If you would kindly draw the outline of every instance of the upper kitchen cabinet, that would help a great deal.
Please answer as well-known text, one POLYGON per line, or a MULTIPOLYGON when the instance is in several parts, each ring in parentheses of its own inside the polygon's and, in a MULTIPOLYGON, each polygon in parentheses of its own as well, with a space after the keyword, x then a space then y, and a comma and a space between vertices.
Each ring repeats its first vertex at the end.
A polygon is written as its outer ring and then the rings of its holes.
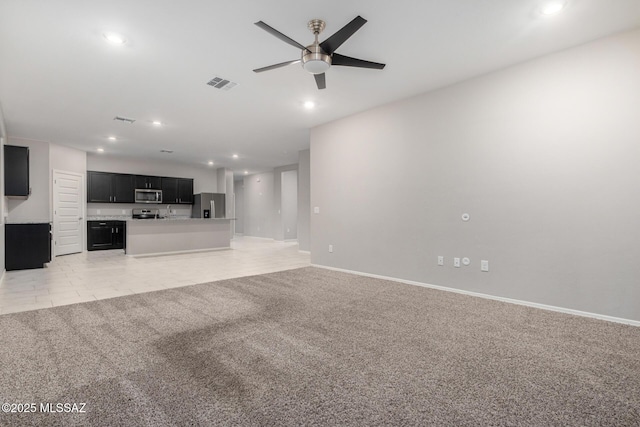
POLYGON ((122 203, 134 203, 135 199, 135 184, 133 175, 115 174, 113 184, 114 182, 113 192, 114 198, 113 202, 122 203))
POLYGON ((4 164, 5 196, 12 197, 27 198, 30 192, 29 185, 29 151, 28 147, 4 145, 4 164))
POLYGON ((87 176, 88 183, 87 188, 87 201, 95 203, 134 203, 134 175, 109 173, 103 172, 88 171, 87 176))
POLYGON ((163 203, 172 204, 172 203, 179 204, 193 204, 193 179, 182 178, 162 177, 163 203))
POLYGON ((161 177, 153 176, 147 176, 135 175, 135 189, 149 189, 160 190, 162 189, 161 182, 161 177))
POLYGON ((178 178, 178 199, 179 199, 178 203, 187 204, 193 204, 193 179, 178 178))

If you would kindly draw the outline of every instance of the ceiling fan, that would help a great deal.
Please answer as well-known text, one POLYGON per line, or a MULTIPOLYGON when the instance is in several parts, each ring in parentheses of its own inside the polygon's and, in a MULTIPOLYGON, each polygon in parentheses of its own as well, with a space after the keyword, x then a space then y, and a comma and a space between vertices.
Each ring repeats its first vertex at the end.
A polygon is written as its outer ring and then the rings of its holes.
POLYGON ((314 19, 308 22, 308 27, 315 37, 314 43, 306 47, 261 21, 254 24, 288 44, 301 49, 301 58, 252 70, 258 73, 301 62, 304 69, 314 75, 318 89, 326 89, 325 72, 332 66, 345 66, 376 69, 383 69, 385 64, 367 61, 338 54, 334 51, 340 46, 368 21, 358 16, 323 42, 318 42, 318 35, 325 29, 325 21, 318 19, 314 19))

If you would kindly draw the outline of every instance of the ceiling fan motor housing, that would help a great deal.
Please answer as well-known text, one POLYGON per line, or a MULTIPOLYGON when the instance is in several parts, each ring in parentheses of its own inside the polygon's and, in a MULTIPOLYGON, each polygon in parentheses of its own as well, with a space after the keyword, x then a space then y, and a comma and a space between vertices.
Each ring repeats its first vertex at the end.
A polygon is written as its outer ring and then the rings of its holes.
POLYGON ((328 70, 331 65, 331 56, 324 52, 322 48, 315 42, 313 45, 307 46, 307 49, 302 51, 302 67, 308 72, 314 74, 320 74, 328 70))

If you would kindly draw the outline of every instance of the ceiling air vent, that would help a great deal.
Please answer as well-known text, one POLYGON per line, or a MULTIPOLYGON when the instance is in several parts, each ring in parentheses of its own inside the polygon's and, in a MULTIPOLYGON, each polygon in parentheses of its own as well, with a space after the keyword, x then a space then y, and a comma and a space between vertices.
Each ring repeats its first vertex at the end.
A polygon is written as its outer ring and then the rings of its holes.
POLYGON ((172 150, 163 149, 159 151, 162 153, 166 153, 170 154, 174 152, 173 150, 172 150))
POLYGON ((214 87, 218 89, 227 90, 229 90, 238 85, 238 83, 227 80, 219 77, 214 77, 216 78, 211 79, 207 84, 214 87))
POLYGON ((115 120, 123 123, 132 124, 135 122, 135 119, 128 118, 120 116, 118 116, 114 117, 114 121, 115 120))

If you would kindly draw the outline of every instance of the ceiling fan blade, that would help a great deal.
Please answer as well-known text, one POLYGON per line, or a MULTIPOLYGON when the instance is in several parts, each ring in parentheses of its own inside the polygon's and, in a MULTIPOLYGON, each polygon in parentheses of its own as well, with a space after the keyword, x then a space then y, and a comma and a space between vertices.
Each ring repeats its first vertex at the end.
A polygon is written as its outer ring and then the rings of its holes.
POLYGON ((339 66, 345 66, 365 68, 376 69, 383 69, 386 64, 379 63, 363 60, 342 55, 335 53, 332 56, 332 65, 339 66))
POLYGON ((331 54, 350 37, 368 21, 360 16, 358 16, 346 25, 320 44, 320 46, 326 53, 331 54))
POLYGON ((259 21, 253 24, 259 27, 281 40, 295 47, 299 48, 303 50, 307 50, 307 48, 299 43, 278 31, 262 21, 259 21))
POLYGON ((314 74, 314 76, 318 89, 324 89, 326 88, 326 84, 325 73, 320 73, 322 74, 314 74))
POLYGON ((300 58, 299 60, 294 60, 281 63, 275 64, 257 69, 252 70, 257 73, 267 71, 278 68, 301 62, 300 58))

